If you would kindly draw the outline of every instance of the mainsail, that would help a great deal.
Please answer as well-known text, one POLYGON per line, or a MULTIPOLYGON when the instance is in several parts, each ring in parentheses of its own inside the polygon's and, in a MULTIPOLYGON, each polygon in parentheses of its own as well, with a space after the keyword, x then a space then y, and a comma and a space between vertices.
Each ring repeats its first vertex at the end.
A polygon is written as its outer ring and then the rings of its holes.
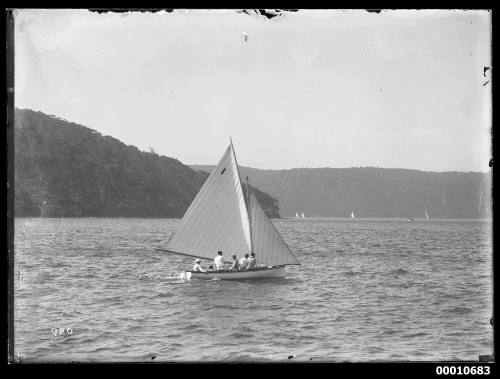
POLYGON ((273 265, 285 265, 300 264, 294 256, 259 204, 254 194, 250 192, 249 211, 250 215, 253 250, 255 252, 258 263, 262 263, 268 266, 273 265))
POLYGON ((224 256, 228 258, 233 254, 240 256, 252 252, 249 219, 242 187, 240 180, 235 156, 231 144, 218 164, 206 181, 186 212, 176 232, 168 241, 163 250, 174 253, 209 259, 213 259, 221 249, 224 256))

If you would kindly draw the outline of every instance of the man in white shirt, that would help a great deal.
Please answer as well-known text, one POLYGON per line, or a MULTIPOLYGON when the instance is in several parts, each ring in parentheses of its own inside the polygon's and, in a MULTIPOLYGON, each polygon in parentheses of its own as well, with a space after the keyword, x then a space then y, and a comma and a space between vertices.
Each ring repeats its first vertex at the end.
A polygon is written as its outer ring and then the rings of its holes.
POLYGON ((241 271, 246 270, 249 262, 248 261, 249 256, 248 254, 244 254, 246 255, 240 259, 239 264, 239 270, 241 271))
POLYGON ((222 255, 222 251, 218 251, 218 255, 214 258, 214 266, 215 270, 224 270, 224 267, 226 262, 222 255))
POLYGON ((248 260, 248 269, 252 269, 257 267, 256 259, 255 257, 255 253, 252 252, 249 259, 248 260))
POLYGON ((200 264, 201 260, 198 258, 197 258, 193 267, 193 272, 205 272, 207 271, 203 269, 200 264))

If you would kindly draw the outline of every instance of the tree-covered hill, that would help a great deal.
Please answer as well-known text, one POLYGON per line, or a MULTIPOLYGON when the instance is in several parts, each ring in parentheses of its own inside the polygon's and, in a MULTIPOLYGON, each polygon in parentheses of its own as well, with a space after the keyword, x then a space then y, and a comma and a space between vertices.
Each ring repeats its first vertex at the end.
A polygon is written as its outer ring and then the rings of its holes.
MULTIPOLYGON (((146 217, 182 217, 190 204, 208 176, 206 172, 194 170, 175 159, 139 150, 134 146, 127 145, 112 137, 103 135, 92 129, 36 111, 15 109, 15 159, 14 163, 15 201, 15 217, 146 217)), ((271 217, 279 217, 277 200, 255 188, 257 199, 271 217)))

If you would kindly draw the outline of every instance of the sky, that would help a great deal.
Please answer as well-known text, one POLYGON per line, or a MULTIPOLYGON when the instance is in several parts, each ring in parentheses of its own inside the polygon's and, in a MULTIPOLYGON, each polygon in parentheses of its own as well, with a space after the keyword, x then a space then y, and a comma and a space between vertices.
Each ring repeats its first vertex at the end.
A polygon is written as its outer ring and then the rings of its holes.
POLYGON ((302 10, 271 19, 229 10, 178 10, 171 13, 157 12, 96 13, 86 10, 17 10, 15 14, 15 106, 44 112, 81 124, 144 150, 175 158, 186 164, 217 164, 232 138, 239 165, 264 169, 285 169, 305 167, 356 167, 365 166, 416 169, 426 171, 489 171, 488 163, 491 156, 491 69, 485 72, 484 67, 491 67, 491 14, 487 11, 384 11, 378 14, 359 10, 302 10))

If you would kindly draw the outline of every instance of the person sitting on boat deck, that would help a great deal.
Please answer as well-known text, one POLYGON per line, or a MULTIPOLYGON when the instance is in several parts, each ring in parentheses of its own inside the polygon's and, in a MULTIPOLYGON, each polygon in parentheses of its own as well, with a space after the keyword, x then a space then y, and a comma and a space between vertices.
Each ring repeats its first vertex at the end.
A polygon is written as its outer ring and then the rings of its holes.
POLYGON ((239 267, 239 263, 238 262, 237 257, 236 255, 232 255, 232 260, 233 258, 232 265, 230 268, 230 271, 238 271, 239 267))
POLYGON ((222 251, 218 251, 218 255, 214 258, 214 264, 215 270, 224 270, 225 266, 226 263, 230 263, 225 260, 222 255, 222 251))
POLYGON ((257 261, 256 263, 255 253, 252 252, 249 259, 248 260, 248 269, 253 269, 257 267, 257 261))
POLYGON ((207 271, 203 269, 200 264, 201 260, 198 258, 197 258, 193 267, 193 272, 205 272, 207 271))
POLYGON ((249 256, 248 254, 244 254, 246 255, 240 259, 239 264, 239 270, 242 271, 247 269, 249 261, 249 256))

